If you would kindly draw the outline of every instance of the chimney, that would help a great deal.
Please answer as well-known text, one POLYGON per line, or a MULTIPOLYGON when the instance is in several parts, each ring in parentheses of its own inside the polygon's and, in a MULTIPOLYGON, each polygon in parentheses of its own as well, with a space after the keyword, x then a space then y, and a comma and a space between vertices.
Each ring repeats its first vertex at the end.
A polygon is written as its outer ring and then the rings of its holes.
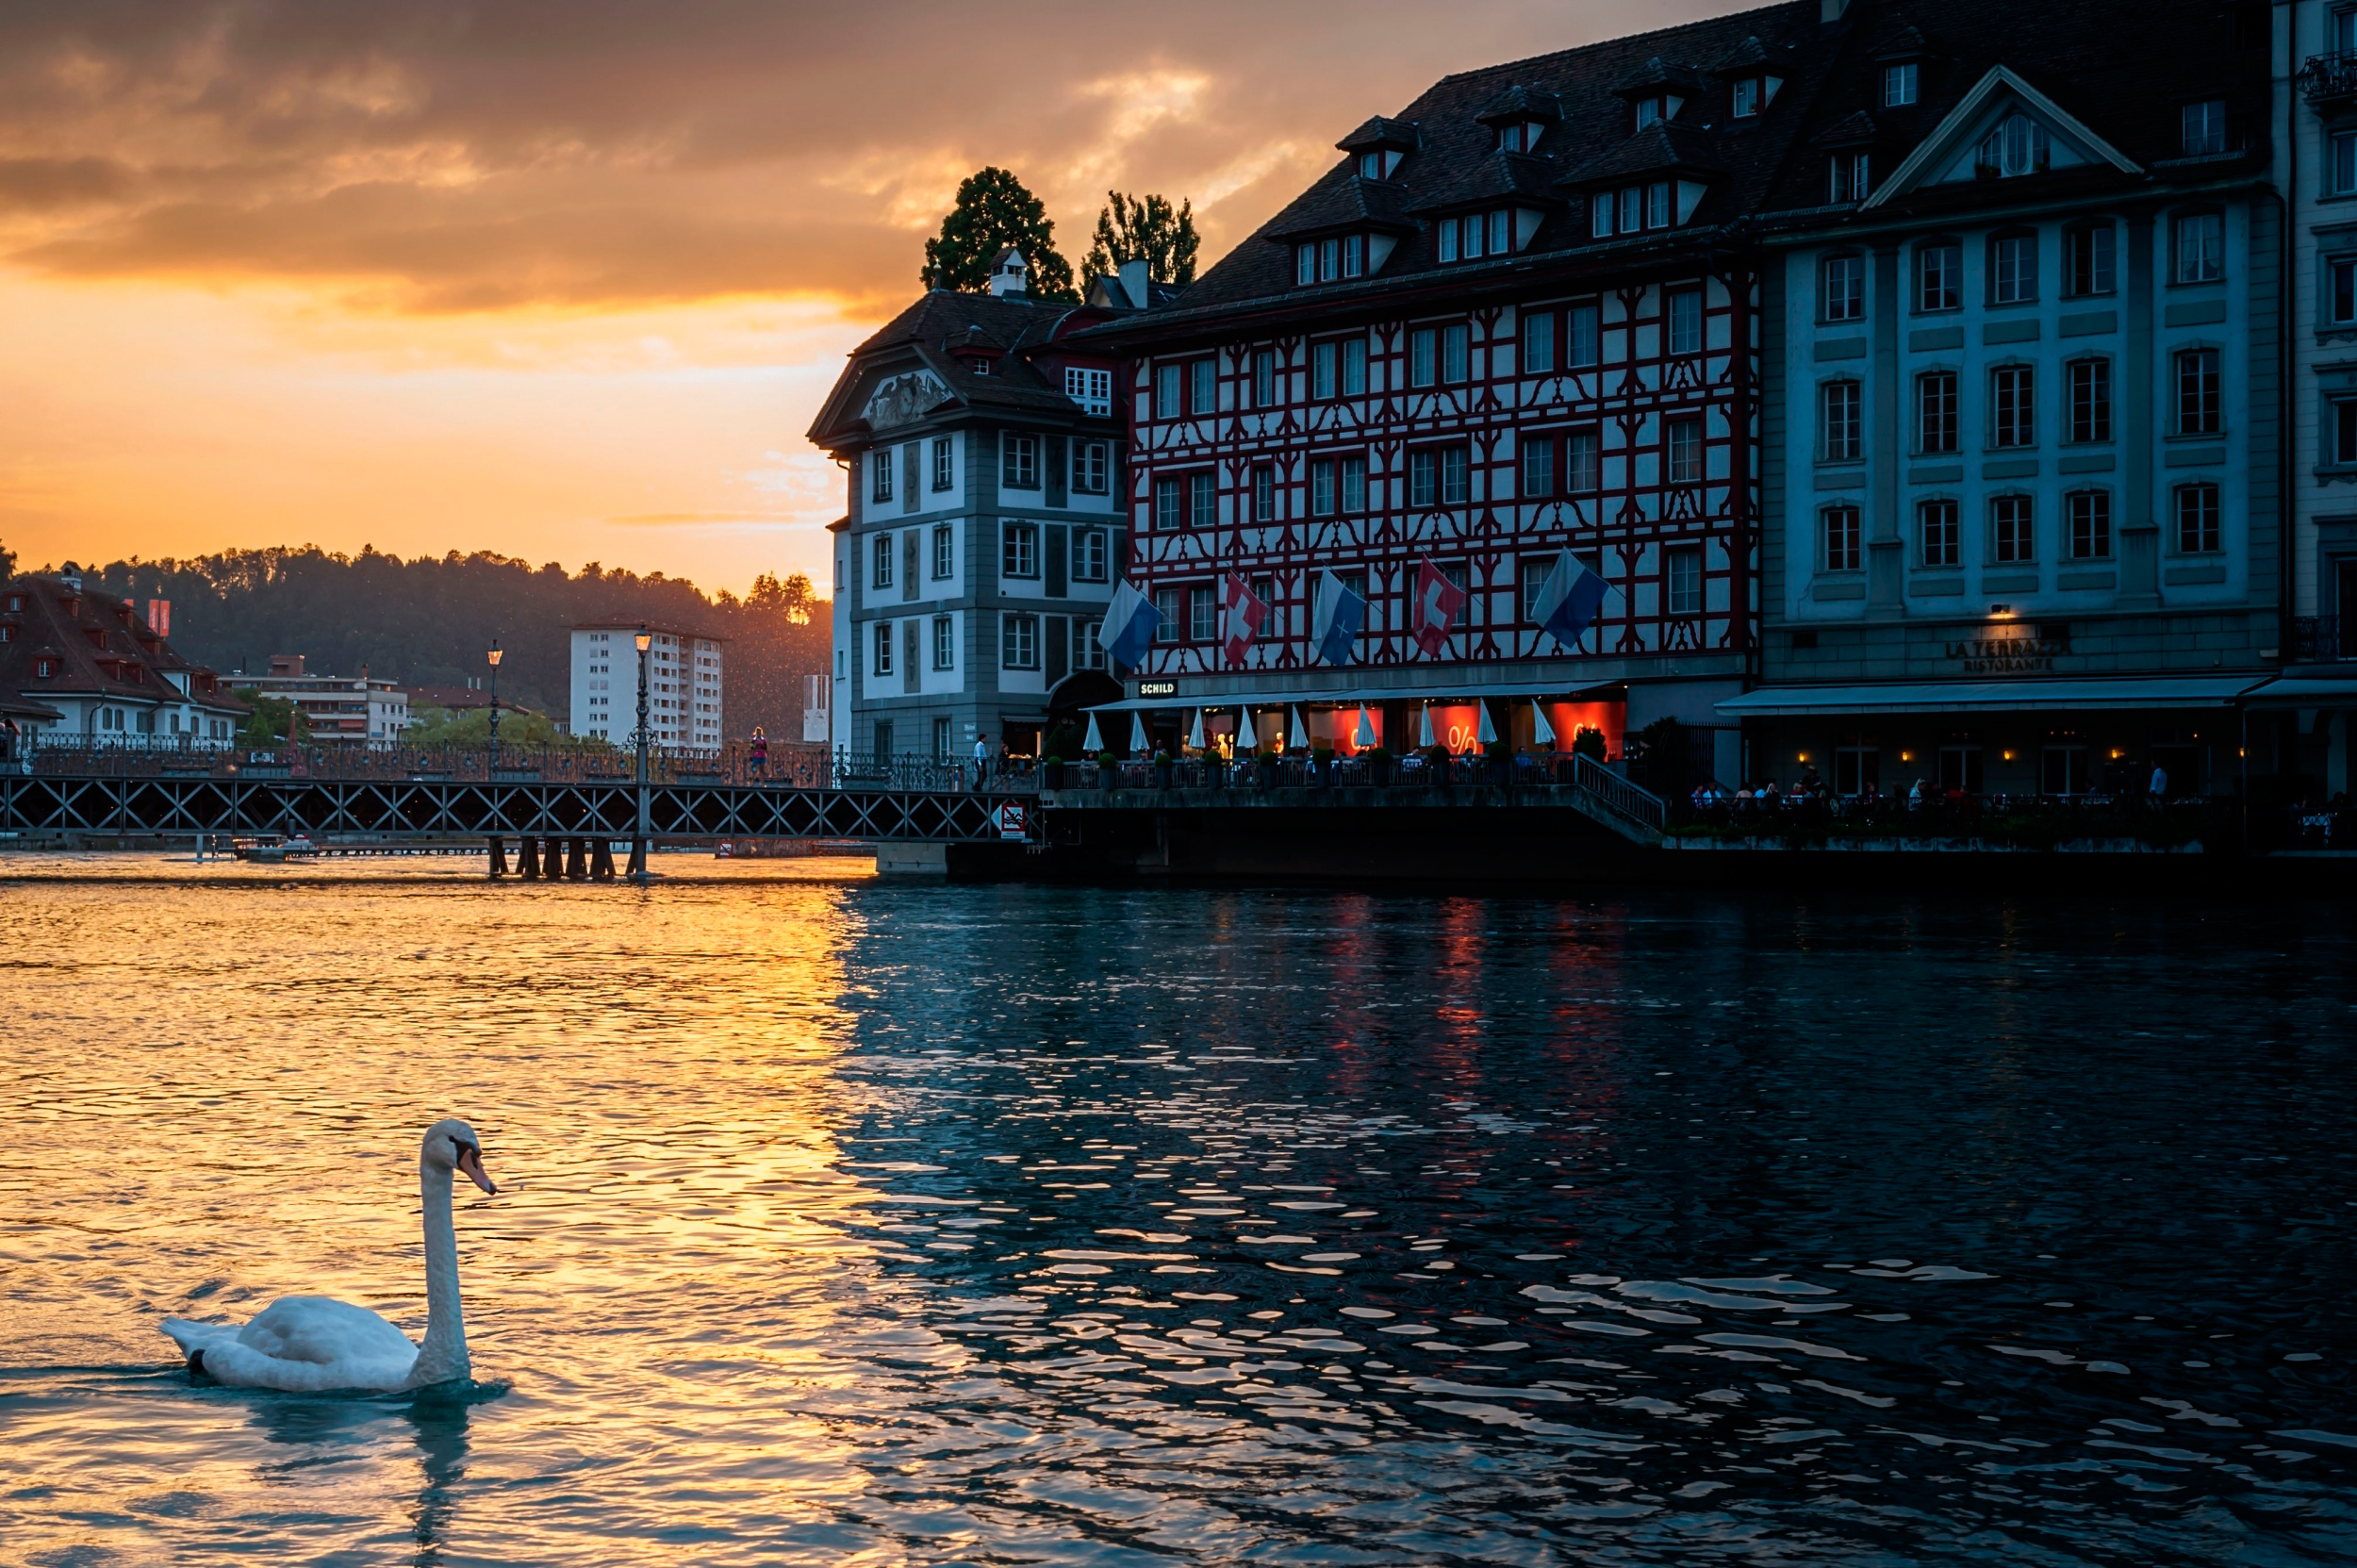
POLYGON ((1118 269, 1120 285, 1132 308, 1145 309, 1149 307, 1151 301, 1150 264, 1146 258, 1122 261, 1118 269))
POLYGON ((1821 23, 1829 25, 1838 22, 1843 18, 1851 0, 1821 0, 1821 23))
POLYGON ((989 292, 998 297, 1022 296, 1028 293, 1027 278, 1028 263, 1019 251, 1010 247, 1001 250, 992 262, 989 277, 989 292))
POLYGON ((166 599, 149 599, 146 603, 146 619, 150 627, 159 638, 168 638, 171 634, 171 602, 166 599))

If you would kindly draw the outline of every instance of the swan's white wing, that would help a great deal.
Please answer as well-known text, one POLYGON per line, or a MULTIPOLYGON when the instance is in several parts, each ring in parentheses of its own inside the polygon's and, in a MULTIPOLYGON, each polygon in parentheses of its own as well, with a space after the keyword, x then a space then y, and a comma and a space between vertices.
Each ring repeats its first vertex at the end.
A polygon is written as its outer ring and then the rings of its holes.
POLYGON ((297 1296, 279 1299, 241 1329, 168 1319, 165 1330, 187 1350, 203 1350, 205 1372, 223 1383, 302 1392, 345 1389, 388 1389, 403 1386, 415 1362, 418 1348, 398 1329, 374 1312, 325 1297, 297 1296))
POLYGON ((185 1355, 224 1341, 234 1341, 239 1331, 239 1325, 206 1323, 175 1318, 166 1318, 161 1325, 161 1330, 174 1341, 185 1355))

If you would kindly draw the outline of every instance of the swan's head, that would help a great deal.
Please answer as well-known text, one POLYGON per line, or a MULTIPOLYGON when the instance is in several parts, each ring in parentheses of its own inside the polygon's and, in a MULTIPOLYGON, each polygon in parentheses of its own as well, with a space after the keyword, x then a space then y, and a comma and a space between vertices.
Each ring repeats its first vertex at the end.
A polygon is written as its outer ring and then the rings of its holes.
POLYGON ((472 1128, 463 1120, 449 1117, 427 1129, 421 1149, 421 1164, 428 1168, 463 1173, 484 1192, 495 1196, 498 1189, 486 1174, 482 1162, 481 1140, 472 1128))

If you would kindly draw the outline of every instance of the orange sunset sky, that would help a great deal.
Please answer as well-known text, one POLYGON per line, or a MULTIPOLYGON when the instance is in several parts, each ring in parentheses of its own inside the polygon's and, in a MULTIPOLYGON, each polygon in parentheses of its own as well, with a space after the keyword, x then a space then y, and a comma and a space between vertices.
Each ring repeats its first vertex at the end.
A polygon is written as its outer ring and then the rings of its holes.
POLYGON ((922 250, 964 175, 985 162, 1013 168, 1046 202, 1076 267, 1107 187, 1194 200, 1208 265, 1335 159, 1334 140, 1446 73, 1741 8, 1710 0, 1315 0, 961 5, 724 0, 20 0, 0 8, 0 539, 28 566, 298 543, 412 554, 484 549, 576 568, 590 559, 741 591, 760 570, 825 572, 824 522, 842 510, 840 471, 801 438, 848 347, 915 294, 922 250))

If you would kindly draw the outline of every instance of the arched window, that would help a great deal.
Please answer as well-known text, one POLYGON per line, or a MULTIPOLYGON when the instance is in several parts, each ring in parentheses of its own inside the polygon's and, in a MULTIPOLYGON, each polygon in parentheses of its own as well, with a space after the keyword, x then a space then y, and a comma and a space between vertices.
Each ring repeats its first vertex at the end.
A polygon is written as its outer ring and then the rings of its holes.
POLYGON ((2051 160, 2051 147, 2045 127, 2019 111, 2005 118, 1983 141, 1976 170, 1985 177, 2013 177, 2046 171, 2051 160))

